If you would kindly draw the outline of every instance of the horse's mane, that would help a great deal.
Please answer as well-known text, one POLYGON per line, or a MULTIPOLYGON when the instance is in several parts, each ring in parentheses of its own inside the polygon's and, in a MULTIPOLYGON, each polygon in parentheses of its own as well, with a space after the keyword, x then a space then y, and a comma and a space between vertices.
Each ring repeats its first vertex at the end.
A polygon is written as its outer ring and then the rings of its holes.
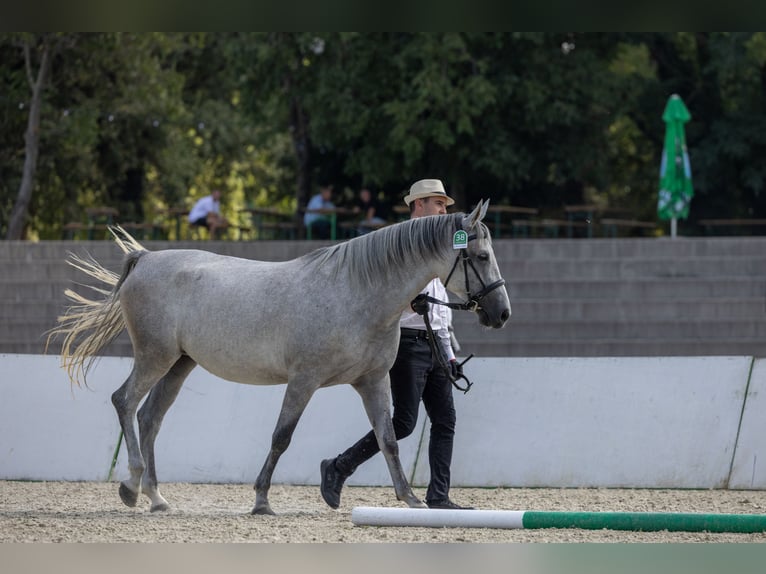
POLYGON ((308 255, 313 262, 323 266, 330 265, 334 266, 336 273, 345 270, 353 286, 364 287, 374 282, 381 273, 385 273, 389 276, 398 274, 405 275, 413 268, 424 264, 433 257, 449 259, 453 252, 451 242, 452 235, 459 225, 464 214, 460 213, 447 216, 429 216, 417 218, 382 228, 376 231, 333 246, 322 248, 308 255))

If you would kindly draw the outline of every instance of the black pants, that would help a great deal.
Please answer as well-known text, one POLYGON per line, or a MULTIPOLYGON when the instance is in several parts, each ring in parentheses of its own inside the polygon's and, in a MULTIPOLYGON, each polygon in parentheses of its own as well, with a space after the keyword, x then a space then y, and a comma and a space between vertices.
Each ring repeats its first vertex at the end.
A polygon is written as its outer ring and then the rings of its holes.
MULTIPOLYGON (((393 424, 397 440, 408 437, 416 427, 420 399, 422 400, 431 423, 429 446, 430 481, 426 495, 426 502, 447 499, 450 486, 450 472, 456 419, 451 383, 431 352, 429 342, 425 337, 409 335, 403 332, 401 338, 396 360, 390 372, 393 407, 393 424)), ((351 475, 357 467, 378 452, 380 448, 372 431, 336 458, 336 468, 341 474, 351 475)))

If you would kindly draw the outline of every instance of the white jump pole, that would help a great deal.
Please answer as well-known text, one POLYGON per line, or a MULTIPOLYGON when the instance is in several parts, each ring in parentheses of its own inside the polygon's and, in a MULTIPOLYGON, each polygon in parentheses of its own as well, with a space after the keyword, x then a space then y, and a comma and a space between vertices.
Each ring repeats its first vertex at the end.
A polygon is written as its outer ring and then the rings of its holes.
POLYGON ((755 533, 766 532, 766 514, 653 513, 649 512, 573 512, 549 511, 466 510, 354 507, 351 514, 353 524, 370 526, 491 528, 516 529, 573 528, 596 530, 604 529, 630 531, 658 531, 755 533))
POLYGON ((524 511, 474 510, 422 509, 396 508, 356 507, 352 509, 351 519, 354 525, 433 527, 460 527, 518 529, 524 528, 522 522, 524 511))

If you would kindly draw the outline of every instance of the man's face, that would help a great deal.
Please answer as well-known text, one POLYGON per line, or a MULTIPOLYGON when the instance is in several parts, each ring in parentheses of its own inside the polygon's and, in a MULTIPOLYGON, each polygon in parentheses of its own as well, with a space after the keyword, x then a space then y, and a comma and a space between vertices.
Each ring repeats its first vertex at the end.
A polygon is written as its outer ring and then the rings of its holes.
POLYGON ((412 213, 412 217, 420 217, 432 215, 441 215, 447 213, 447 200, 441 197, 426 197, 428 198, 418 199, 415 200, 416 206, 412 213))

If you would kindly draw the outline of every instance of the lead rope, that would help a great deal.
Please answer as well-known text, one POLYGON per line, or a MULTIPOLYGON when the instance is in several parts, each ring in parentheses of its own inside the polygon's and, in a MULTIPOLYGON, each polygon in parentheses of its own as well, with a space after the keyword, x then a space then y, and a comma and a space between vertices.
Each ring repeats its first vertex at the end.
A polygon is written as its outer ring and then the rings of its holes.
POLYGON ((460 373, 457 377, 453 377, 451 369, 442 351, 436 344, 436 338, 430 323, 429 314, 430 307, 429 302, 441 302, 421 293, 412 301, 411 306, 416 313, 422 315, 428 334, 428 341, 433 355, 454 387, 465 394, 469 391, 473 384, 465 375, 462 371, 462 367, 474 356, 472 352, 464 361, 458 364, 460 368, 458 371, 460 373), (466 382, 466 386, 460 386, 457 381, 463 378, 466 382), (424 308, 426 312, 421 312, 424 308))
MULTIPOLYGON (((443 286, 447 287, 452 276, 462 260, 463 266, 463 272, 466 292, 469 300, 461 303, 454 303, 437 299, 421 293, 411 302, 411 306, 414 311, 423 317, 428 333, 428 339, 432 353, 454 387, 466 394, 473 384, 462 371, 462 367, 475 355, 470 354, 464 361, 458 364, 459 375, 454 377, 441 349, 437 347, 433 330, 428 316, 431 303, 446 306, 452 309, 476 311, 480 304, 481 300, 493 290, 506 284, 503 278, 499 279, 489 285, 485 284, 467 253, 466 248, 461 248, 443 286), (468 270, 469 265, 478 279, 482 289, 477 293, 471 294, 469 289, 468 270), (463 378, 467 384, 463 387, 456 382, 463 378)), ((466 237, 466 242, 477 238, 477 234, 471 234, 466 237)))

